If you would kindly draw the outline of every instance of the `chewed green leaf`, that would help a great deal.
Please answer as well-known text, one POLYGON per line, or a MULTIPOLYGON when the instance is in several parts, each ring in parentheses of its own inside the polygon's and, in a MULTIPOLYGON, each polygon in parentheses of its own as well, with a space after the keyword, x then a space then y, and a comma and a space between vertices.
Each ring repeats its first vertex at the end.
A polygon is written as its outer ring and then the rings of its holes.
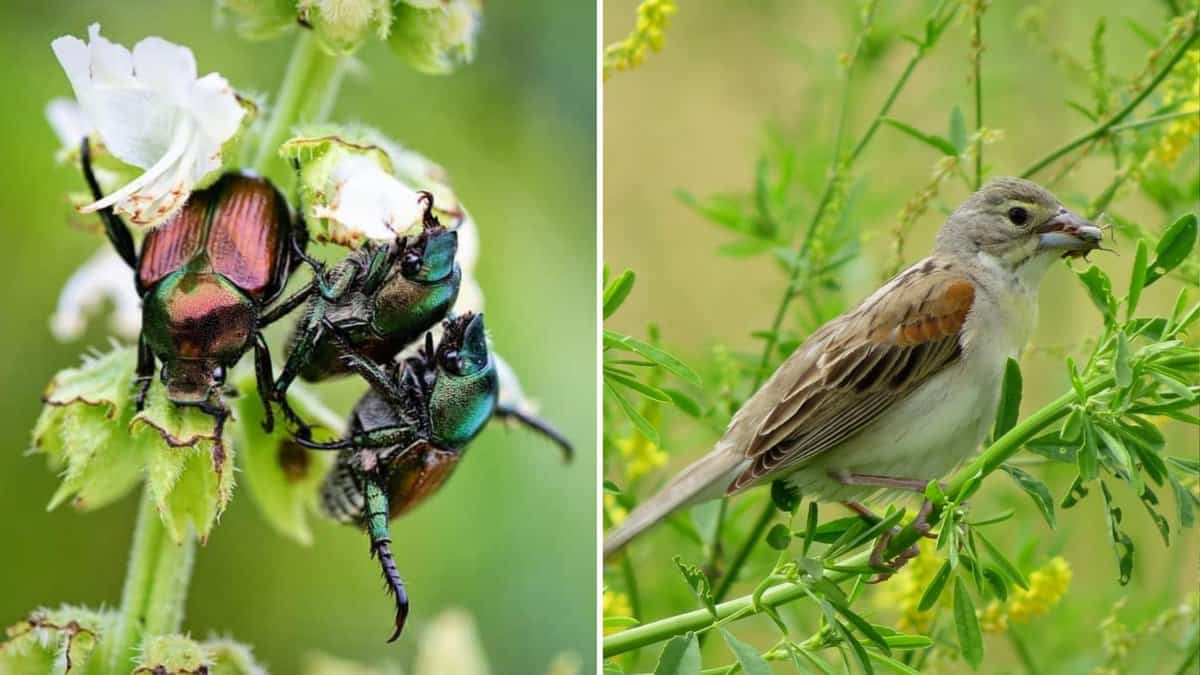
POLYGON ((605 347, 634 352, 652 361, 672 373, 697 386, 701 384, 699 376, 689 367, 678 359, 659 348, 631 337, 611 331, 605 329, 603 338, 605 347))
POLYGON ((695 634, 690 631, 685 634, 677 636, 669 640, 660 654, 654 670, 654 675, 699 675, 701 668, 701 657, 698 642, 695 634))
POLYGON ((1145 286, 1149 286, 1180 264, 1188 255, 1194 247, 1197 236, 1197 214, 1189 213, 1182 216, 1169 226, 1156 246, 1154 259, 1147 270, 1145 286))
POLYGON ((1017 467, 1005 464, 1001 467, 1033 500, 1050 527, 1054 528, 1056 524, 1055 514, 1052 494, 1045 483, 1017 467))
POLYGON ((1110 322, 1115 319, 1115 300, 1112 294, 1112 285, 1108 275, 1095 265, 1090 265, 1086 271, 1076 273, 1077 278, 1084 284, 1093 303, 1101 312, 1105 318, 1106 322, 1110 322))
POLYGON ((603 296, 603 317, 606 319, 612 316, 628 297, 635 283, 635 273, 631 270, 625 270, 605 288, 603 296))
POLYGON ((1105 482, 1101 481, 1100 483, 1105 505, 1106 515, 1110 537, 1118 560, 1119 580, 1120 585, 1127 585, 1131 579, 1132 570, 1134 561, 1134 545, 1131 538, 1120 528, 1123 515, 1121 509, 1112 504, 1112 496, 1105 482))
POLYGON ((726 630, 722 629, 721 634, 730 650, 736 658, 738 663, 741 667, 741 671, 747 675, 770 675, 771 671, 769 665, 759 652, 753 646, 739 640, 726 630))
POLYGON ((689 563, 684 562, 680 556, 674 556, 673 561, 693 592, 715 619, 717 617, 714 598, 710 581, 700 568, 689 563))

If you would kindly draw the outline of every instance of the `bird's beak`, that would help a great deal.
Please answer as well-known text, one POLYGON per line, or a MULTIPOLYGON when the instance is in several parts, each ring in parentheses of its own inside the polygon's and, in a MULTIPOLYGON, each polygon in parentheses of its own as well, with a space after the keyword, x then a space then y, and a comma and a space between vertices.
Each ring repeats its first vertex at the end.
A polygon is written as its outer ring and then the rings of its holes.
POLYGON ((1038 235, 1038 251, 1049 250, 1063 251, 1065 256, 1080 255, 1099 248, 1103 232, 1091 222, 1065 208, 1061 208, 1055 216, 1034 230, 1038 235))

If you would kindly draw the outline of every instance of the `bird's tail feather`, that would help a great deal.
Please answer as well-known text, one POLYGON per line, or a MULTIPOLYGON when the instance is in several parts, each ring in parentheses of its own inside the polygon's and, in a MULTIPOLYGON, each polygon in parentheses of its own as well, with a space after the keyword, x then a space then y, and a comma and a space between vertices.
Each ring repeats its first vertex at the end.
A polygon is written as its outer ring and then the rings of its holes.
POLYGON ((746 459, 738 453, 730 451, 719 445, 715 449, 683 470, 667 485, 651 498, 640 504, 618 525, 607 532, 604 541, 604 555, 606 559, 620 550, 633 539, 677 510, 686 506, 722 496, 736 471, 746 459))

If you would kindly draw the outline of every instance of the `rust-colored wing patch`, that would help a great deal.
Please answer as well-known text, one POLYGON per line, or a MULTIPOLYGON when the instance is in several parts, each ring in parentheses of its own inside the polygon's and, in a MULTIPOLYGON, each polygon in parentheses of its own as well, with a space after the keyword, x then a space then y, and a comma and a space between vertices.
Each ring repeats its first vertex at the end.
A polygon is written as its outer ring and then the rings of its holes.
POLYGON ((287 248, 290 231, 286 208, 281 205, 282 199, 273 187, 263 179, 237 174, 228 174, 213 188, 221 194, 218 210, 213 215, 207 245, 208 255, 214 271, 227 277, 252 297, 260 299, 273 297, 282 285, 286 270, 279 269, 288 264, 287 248))
POLYGON ((164 224, 150 231, 145 237, 139 262, 137 279, 139 287, 144 289, 156 283, 166 276, 184 267, 202 251, 205 232, 204 224, 209 204, 209 194, 203 190, 190 195, 185 205, 164 224))
POLYGON ((759 392, 768 398, 748 402, 746 407, 761 406, 767 409, 744 422, 755 425, 755 433, 744 453, 755 460, 727 489, 733 493, 836 447, 871 424, 906 395, 961 356, 961 334, 975 301, 976 288, 970 278, 952 264, 930 259, 905 271, 890 283, 885 292, 871 297, 856 309, 826 326, 793 354, 773 379, 786 378, 786 387, 772 381, 759 392))

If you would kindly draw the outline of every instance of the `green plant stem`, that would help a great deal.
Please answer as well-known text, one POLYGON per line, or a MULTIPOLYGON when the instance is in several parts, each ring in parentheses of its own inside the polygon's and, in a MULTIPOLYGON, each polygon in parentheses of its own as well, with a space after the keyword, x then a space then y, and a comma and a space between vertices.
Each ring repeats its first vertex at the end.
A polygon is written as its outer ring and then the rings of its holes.
MULTIPOLYGON (((946 491, 947 499, 955 501, 969 481, 987 476, 1018 452, 1025 443, 1065 416, 1077 398, 1075 391, 1069 391, 1027 417, 994 442, 970 463, 955 474, 946 491)), ((608 636, 604 640, 604 654, 606 658, 667 639, 685 632, 701 630, 711 625, 713 620, 706 609, 700 609, 645 624, 608 636)), ((737 620, 760 613, 764 607, 774 607, 804 596, 810 592, 803 581, 782 583, 770 587, 762 594, 759 605, 754 604, 750 594, 717 605, 717 620, 737 620)), ((910 527, 905 527, 891 542, 889 550, 904 550, 923 536, 910 527)), ((1200 356, 1189 354, 1161 360, 1160 365, 1168 368, 1200 367, 1200 356)), ((1097 377, 1086 385, 1087 394, 1094 395, 1115 385, 1114 375, 1097 377)), ((848 567, 867 564, 870 551, 863 551, 838 562, 839 566, 848 567)), ((835 583, 856 576, 850 573, 826 571, 824 576, 835 583)), ((929 522, 935 522, 940 508, 936 506, 929 522)))
POLYGON ((1192 108, 1192 109, 1180 111, 1153 116, 1140 120, 1112 126, 1109 130, 1111 132, 1117 132, 1137 129, 1155 125, 1177 119, 1188 117, 1195 117, 1200 115, 1200 109, 1192 108))
POLYGON ((342 70, 339 57, 326 54, 310 31, 303 29, 298 37, 289 60, 285 75, 255 156, 254 170, 284 184, 288 167, 278 155, 278 149, 298 123, 321 121, 331 110, 341 81, 342 70))
POLYGON ((182 543, 177 545, 168 537, 163 538, 145 611, 145 636, 150 637, 178 632, 182 625, 187 592, 193 567, 195 551, 195 533, 189 528, 182 543))
POLYGON ((120 607, 120 613, 113 638, 109 643, 107 672, 125 672, 132 669, 131 665, 143 632, 144 620, 144 609, 151 592, 160 551, 167 536, 148 489, 144 489, 139 505, 131 550, 125 578, 120 607))
POLYGON ((1167 62, 1162 66, 1148 85, 1144 88, 1124 106, 1105 121, 1079 136, 1049 153, 1028 167, 1019 175, 1023 178, 1030 178, 1060 158, 1081 146, 1108 133, 1130 114, 1149 96, 1166 77, 1177 63, 1195 43, 1200 32, 1200 28, 1194 27, 1192 32, 1167 62))

